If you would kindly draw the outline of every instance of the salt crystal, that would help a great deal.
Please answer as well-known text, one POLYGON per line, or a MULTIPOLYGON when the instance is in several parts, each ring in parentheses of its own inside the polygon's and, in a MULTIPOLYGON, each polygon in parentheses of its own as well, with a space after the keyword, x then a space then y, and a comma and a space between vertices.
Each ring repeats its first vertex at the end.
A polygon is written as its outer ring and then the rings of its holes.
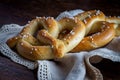
POLYGON ((39 18, 37 15, 36 18, 39 18))
POLYGON ((107 26, 108 29, 111 27, 107 26))
MULTIPOLYGON (((24 35, 24 33, 19 34, 22 35, 24 35)), ((24 28, 23 30, 25 30, 24 28)))
POLYGON ((45 19, 45 15, 43 18, 45 19))
POLYGON ((84 19, 85 20, 83 20, 86 25, 87 21, 84 19))
POLYGON ((65 40, 66 40, 66 38, 62 39, 65 40))
POLYGON ((89 16, 91 13, 92 12, 88 12, 89 16))
POLYGON ((96 34, 96 35, 100 35, 100 32, 99 32, 97 33, 96 34))
POLYGON ((104 26, 106 23, 107 22, 103 22, 104 26))
POLYGON ((50 23, 49 26, 50 27, 51 27, 50 23))
POLYGON ((40 35, 46 36, 46 32, 44 32, 40 35))
POLYGON ((31 49, 34 50, 34 48, 31 49))
POLYGON ((69 22, 69 19, 67 19, 67 22, 69 22))
POLYGON ((89 18, 91 18, 91 15, 88 15, 89 18))
POLYGON ((49 19, 54 19, 54 18, 49 16, 50 17, 45 18, 48 20, 49 19))
POLYGON ((36 51, 37 51, 36 47, 35 50, 36 51))
POLYGON ((28 21, 29 24, 31 21, 28 21))
POLYGON ((28 35, 23 35, 23 37, 26 37, 28 35))
POLYGON ((102 28, 105 28, 106 26, 107 25, 103 25, 102 28))
POLYGON ((74 35, 76 33, 74 31, 70 31, 70 34, 74 35))
POLYGON ((51 19, 54 19, 54 17, 51 17, 51 19))
POLYGON ((28 35, 26 35, 26 38, 28 38, 28 35))
POLYGON ((46 20, 50 19, 50 17, 46 17, 46 20))
POLYGON ((91 35, 90 39, 91 37, 91 42, 94 43, 93 38, 91 35))
POLYGON ((29 35, 29 33, 25 33, 28 35, 29 35))
POLYGON ((18 39, 16 36, 15 39, 18 39))
POLYGON ((51 48, 55 47, 53 46, 52 44, 51 48))
POLYGON ((93 37, 91 36, 90 37, 90 38, 93 42, 93 37))
POLYGON ((75 23, 79 22, 76 20, 78 19, 73 19, 75 20, 75 23))
POLYGON ((100 10, 97 10, 96 15, 99 15, 100 14, 100 10))
POLYGON ((20 44, 23 45, 23 43, 20 44))
POLYGON ((72 38, 70 37, 69 35, 68 39, 72 38))

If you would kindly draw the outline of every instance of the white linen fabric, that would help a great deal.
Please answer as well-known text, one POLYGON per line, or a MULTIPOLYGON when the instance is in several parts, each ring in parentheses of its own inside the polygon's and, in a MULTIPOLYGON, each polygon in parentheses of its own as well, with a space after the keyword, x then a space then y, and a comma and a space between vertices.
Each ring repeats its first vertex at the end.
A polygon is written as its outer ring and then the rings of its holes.
MULTIPOLYGON (((114 62, 120 62, 120 37, 117 37, 113 39, 111 43, 110 43, 106 46, 102 48, 97 49, 89 52, 85 51, 80 52, 76 53, 70 53, 66 54, 63 58, 59 59, 49 60, 38 60, 34 62, 26 59, 20 56, 12 50, 7 46, 6 41, 10 38, 16 35, 21 31, 24 26, 22 26, 15 24, 9 24, 1 27, 0 32, 0 52, 4 55, 11 59, 13 61, 27 67, 28 68, 32 70, 38 68, 37 74, 38 80, 103 80, 103 77, 99 69, 98 69, 91 64, 92 63, 98 63, 104 58, 111 60, 114 62)), ((57 20, 58 20, 64 17, 68 17, 73 18, 73 16, 79 13, 83 12, 83 10, 78 9, 76 10, 66 11, 60 14, 56 19, 57 20)))

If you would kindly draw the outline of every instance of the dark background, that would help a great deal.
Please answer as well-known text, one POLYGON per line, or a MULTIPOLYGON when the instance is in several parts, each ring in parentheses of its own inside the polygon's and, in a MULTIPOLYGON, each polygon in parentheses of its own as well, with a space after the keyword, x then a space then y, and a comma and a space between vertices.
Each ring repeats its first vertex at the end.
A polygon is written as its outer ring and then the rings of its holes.
POLYGON ((90 10, 94 9, 98 10, 98 9, 103 11, 106 15, 113 16, 113 15, 115 16, 119 16, 120 14, 120 1, 118 0, 0 0, 0 25, 12 23, 14 23, 22 25, 26 24, 27 21, 32 19, 36 17, 37 16, 51 16, 55 17, 61 12, 67 10, 77 9, 90 10))
MULTIPOLYGON (((87 10, 91 10, 95 9, 98 10, 98 9, 102 11, 107 15, 105 16, 120 16, 120 0, 0 0, 0 27, 5 24, 9 24, 13 23, 21 25, 25 25, 27 22, 31 20, 37 16, 51 16, 55 17, 59 15, 59 13, 64 11, 67 10, 80 9, 87 10)), ((32 71, 33 70, 30 70, 25 67, 20 65, 13 62, 9 59, 1 54, 0 55, 0 80, 37 80, 36 74, 37 69, 32 71)), ((109 61, 111 60, 104 59, 103 61, 98 64, 92 64, 99 68, 103 74, 104 78, 104 80, 120 80, 120 63, 109 61)))

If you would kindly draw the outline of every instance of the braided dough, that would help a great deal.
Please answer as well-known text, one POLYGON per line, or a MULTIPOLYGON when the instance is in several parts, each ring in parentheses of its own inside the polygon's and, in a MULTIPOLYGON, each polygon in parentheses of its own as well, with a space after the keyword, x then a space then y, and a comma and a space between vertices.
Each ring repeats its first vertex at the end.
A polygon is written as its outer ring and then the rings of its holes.
POLYGON ((15 47, 17 52, 22 56, 28 59, 32 60, 45 59, 49 59, 60 58, 64 56, 64 54, 68 52, 72 49, 81 41, 85 34, 85 26, 83 22, 77 19, 74 19, 64 18, 59 21, 57 21, 50 17, 48 18, 41 17, 36 19, 35 19, 31 21, 28 25, 26 25, 20 33, 16 36, 8 40, 7 43, 10 48, 14 48, 15 47), (70 32, 64 37, 60 39, 58 37, 61 31, 65 30, 63 29, 69 29, 70 32))

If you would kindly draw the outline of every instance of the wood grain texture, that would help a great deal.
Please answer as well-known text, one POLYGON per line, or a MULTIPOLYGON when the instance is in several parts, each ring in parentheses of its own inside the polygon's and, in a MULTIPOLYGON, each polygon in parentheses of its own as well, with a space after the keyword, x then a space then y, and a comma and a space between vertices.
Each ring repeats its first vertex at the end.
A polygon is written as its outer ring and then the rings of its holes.
MULTIPOLYGON (((29 20, 31 20, 37 16, 51 16, 56 17, 59 13, 64 11, 67 10, 80 9, 87 10, 98 9, 102 11, 108 16, 120 16, 120 1, 118 0, 0 0, 0 27, 5 24, 9 24, 13 23, 21 25, 25 25, 29 20)), ((25 67, 13 62, 8 58, 0 54, 0 80, 37 80, 36 74, 37 72, 37 70, 30 70, 25 67)), ((109 60, 104 59, 101 63, 97 64, 92 64, 94 65, 100 69, 104 76, 104 80, 120 80, 120 63, 113 62, 109 60)))

